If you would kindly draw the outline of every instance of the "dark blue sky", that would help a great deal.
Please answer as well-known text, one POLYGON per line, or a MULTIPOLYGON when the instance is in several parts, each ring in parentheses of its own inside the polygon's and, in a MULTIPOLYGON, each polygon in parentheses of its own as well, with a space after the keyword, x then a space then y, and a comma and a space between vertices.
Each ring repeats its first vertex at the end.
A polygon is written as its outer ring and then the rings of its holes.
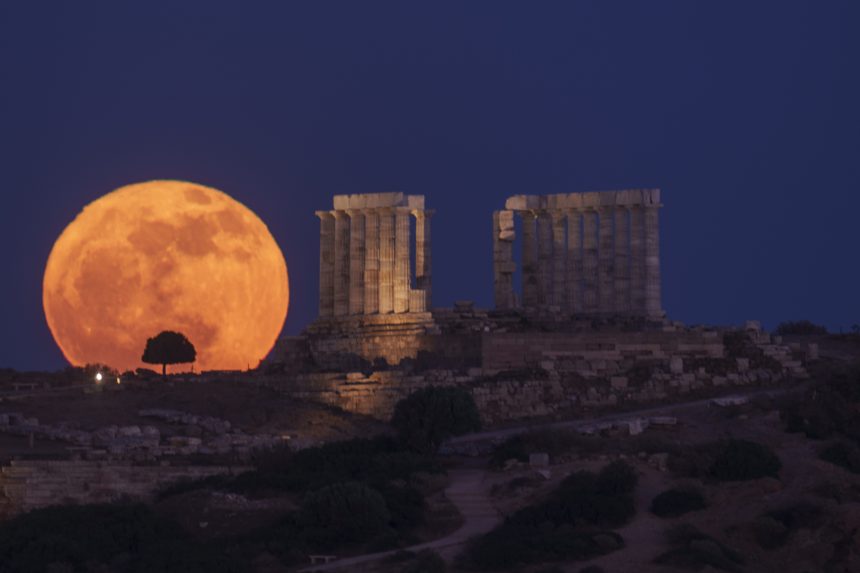
POLYGON ((671 317, 690 323, 736 323, 758 317, 771 327, 783 319, 807 318, 836 329, 860 321, 860 268, 855 257, 860 190, 860 3, 850 1, 624 2, 204 2, 0 2, 0 186, 4 200, 0 213, 1 302, 0 365, 26 369, 59 368, 65 363, 47 328, 41 305, 41 278, 52 242, 85 204, 122 184, 157 178, 187 179, 224 190, 260 214, 281 246, 290 269, 292 297, 286 331, 293 334, 316 316, 318 223, 312 211, 329 206, 332 194, 398 190, 425 195, 434 209, 434 295, 437 306, 465 298, 491 305, 491 213, 511 194, 568 192, 645 186, 663 188, 662 239, 664 305, 671 317))

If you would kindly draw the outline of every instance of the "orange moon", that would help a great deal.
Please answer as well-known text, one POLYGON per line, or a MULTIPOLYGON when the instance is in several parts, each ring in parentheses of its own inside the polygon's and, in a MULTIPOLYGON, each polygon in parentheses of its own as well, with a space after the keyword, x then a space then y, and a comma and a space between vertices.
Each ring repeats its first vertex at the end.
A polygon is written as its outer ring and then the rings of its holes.
POLYGON ((147 339, 165 330, 181 331, 196 346, 198 370, 236 370, 254 366, 270 352, 282 328, 289 305, 288 273, 284 257, 265 224, 248 208, 218 190, 188 182, 160 180, 124 186, 88 204, 59 236, 48 258, 43 283, 43 303, 47 322, 56 342, 71 364, 101 363, 122 370, 153 366, 140 361, 147 339))

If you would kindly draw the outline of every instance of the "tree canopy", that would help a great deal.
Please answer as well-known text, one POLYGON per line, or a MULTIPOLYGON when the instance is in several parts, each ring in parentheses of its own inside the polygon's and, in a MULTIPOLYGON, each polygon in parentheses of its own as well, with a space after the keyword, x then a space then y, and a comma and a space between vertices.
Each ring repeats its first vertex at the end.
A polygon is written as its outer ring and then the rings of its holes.
POLYGON ((142 358, 143 362, 150 364, 162 364, 162 375, 166 377, 166 368, 167 364, 190 363, 196 361, 196 350, 193 344, 182 333, 171 331, 164 331, 152 338, 148 338, 142 358))
POLYGON ((480 430, 481 425, 479 413, 471 394, 466 390, 456 387, 435 387, 431 386, 417 391, 397 403, 392 418, 391 423, 397 431, 404 444, 420 452, 436 452, 441 444, 450 437, 480 430))

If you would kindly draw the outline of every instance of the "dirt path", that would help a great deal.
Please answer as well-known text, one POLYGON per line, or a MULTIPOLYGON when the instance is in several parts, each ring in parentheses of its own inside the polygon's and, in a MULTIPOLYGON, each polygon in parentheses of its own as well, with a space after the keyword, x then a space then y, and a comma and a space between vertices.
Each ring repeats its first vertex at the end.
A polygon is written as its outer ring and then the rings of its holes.
POLYGON ((433 549, 446 558, 452 557, 461 545, 471 537, 485 533, 494 527, 501 519, 493 507, 489 497, 489 488, 486 471, 478 469, 458 469, 449 471, 451 483, 445 492, 447 497, 457 508, 463 517, 464 523, 458 530, 446 537, 401 549, 346 558, 324 565, 314 565, 301 570, 306 572, 319 571, 330 571, 382 559, 403 550, 416 552, 425 549, 433 549))

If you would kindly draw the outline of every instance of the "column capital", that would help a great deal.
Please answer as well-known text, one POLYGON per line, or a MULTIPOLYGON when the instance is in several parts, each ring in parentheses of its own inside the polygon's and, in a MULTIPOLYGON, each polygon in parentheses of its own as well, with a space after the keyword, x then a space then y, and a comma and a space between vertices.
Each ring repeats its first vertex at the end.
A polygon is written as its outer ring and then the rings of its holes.
POLYGON ((316 216, 321 219, 323 219, 327 217, 333 216, 333 212, 332 211, 324 210, 317 210, 319 211, 315 211, 315 216, 316 216))
POLYGON ((436 213, 435 209, 411 209, 411 214, 417 218, 422 217, 429 219, 431 217, 436 213))

